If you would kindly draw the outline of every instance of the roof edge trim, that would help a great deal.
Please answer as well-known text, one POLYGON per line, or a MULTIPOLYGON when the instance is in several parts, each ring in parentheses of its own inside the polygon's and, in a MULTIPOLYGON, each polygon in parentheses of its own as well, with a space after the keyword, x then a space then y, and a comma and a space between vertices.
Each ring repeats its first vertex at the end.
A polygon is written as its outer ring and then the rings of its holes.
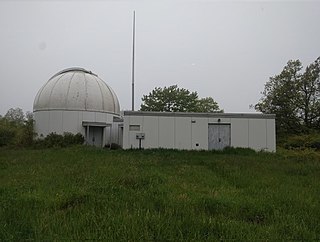
POLYGON ((182 112, 164 112, 134 111, 124 111, 124 116, 155 116, 176 117, 205 117, 210 118, 208 117, 225 118, 250 118, 255 119, 253 118, 268 119, 275 119, 277 115, 273 114, 269 114, 251 113, 202 113, 182 112))

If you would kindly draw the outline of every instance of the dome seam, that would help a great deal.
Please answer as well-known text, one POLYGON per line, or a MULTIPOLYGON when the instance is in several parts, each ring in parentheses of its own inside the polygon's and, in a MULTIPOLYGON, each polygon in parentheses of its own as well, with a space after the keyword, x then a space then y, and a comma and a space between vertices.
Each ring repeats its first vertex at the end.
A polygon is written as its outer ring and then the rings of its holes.
POLYGON ((115 102, 115 98, 113 92, 112 92, 110 87, 104 82, 103 81, 104 84, 107 88, 111 94, 113 98, 112 97, 113 107, 114 113, 116 111, 115 102))
POLYGON ((101 97, 102 105, 102 109, 105 110, 104 103, 104 96, 102 90, 102 89, 98 80, 97 81, 97 77, 95 77, 95 79, 99 87, 101 95, 102 99, 101 97))
POLYGON ((85 73, 83 72, 85 87, 85 101, 84 99, 85 103, 85 110, 87 110, 87 102, 88 94, 87 85, 87 81, 85 73))
POLYGON ((116 115, 120 115, 120 108, 118 99, 112 88, 96 75, 83 71, 73 70, 62 73, 51 78, 41 87, 36 96, 33 107, 33 111, 56 110, 67 110, 90 111, 95 111, 113 113, 116 115), (77 94, 76 98, 73 93, 77 94))
POLYGON ((51 89, 51 90, 49 98, 49 104, 51 104, 51 99, 53 91, 55 88, 55 87, 58 82, 66 73, 65 73, 59 77, 55 82, 52 88, 51 89))
POLYGON ((66 108, 68 106, 69 92, 71 84, 73 78, 76 73, 75 71, 69 81, 68 88, 66 96, 65 104, 66 108))

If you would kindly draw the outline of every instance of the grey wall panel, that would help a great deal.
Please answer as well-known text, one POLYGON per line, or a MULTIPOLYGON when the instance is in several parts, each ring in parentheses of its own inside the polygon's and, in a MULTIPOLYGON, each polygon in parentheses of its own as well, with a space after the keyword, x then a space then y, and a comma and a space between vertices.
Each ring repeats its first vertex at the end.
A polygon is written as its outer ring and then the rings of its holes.
POLYGON ((63 114, 62 116, 63 111, 51 111, 49 114, 49 120, 50 118, 49 125, 49 133, 54 132, 58 134, 62 134, 63 132, 63 114))
POLYGON ((63 111, 63 132, 70 132, 75 134, 77 133, 81 133, 81 126, 79 125, 78 112, 74 111, 63 111))
POLYGON ((83 111, 82 114, 82 120, 85 121, 92 122, 96 122, 95 117, 95 112, 89 112, 83 111))
MULTIPOLYGON (((140 125, 140 131, 128 131, 129 133, 129 148, 139 148, 139 140, 136 139, 136 135, 137 133, 141 133, 142 131, 143 126, 144 122, 143 121, 144 117, 138 117, 132 116, 134 117, 130 117, 130 125, 140 125)), ((144 145, 144 141, 142 141, 142 148, 144 145)))
MULTIPOLYGON (((194 115, 189 117, 186 114, 182 115, 163 115, 163 113, 159 113, 159 116, 155 115, 153 116, 149 114, 145 116, 142 115, 134 116, 132 112, 128 116, 124 116, 124 134, 123 138, 124 148, 138 148, 138 141, 135 136, 137 132, 144 132, 146 137, 144 141, 143 146, 147 148, 155 148, 159 147, 164 148, 189 149, 208 149, 209 124, 217 124, 218 116, 213 117, 209 116, 194 115), (141 130, 137 130, 129 131, 129 125, 140 125, 141 130)), ((268 116, 265 119, 263 115, 257 116, 252 115, 254 118, 250 119, 237 115, 240 118, 228 118, 228 114, 220 119, 220 126, 230 127, 222 130, 220 133, 224 133, 230 143, 223 141, 223 146, 228 145, 235 147, 248 147, 258 151, 262 150, 275 151, 275 120, 268 116)), ((224 136, 219 138, 223 140, 224 136)))
POLYGON ((192 149, 191 140, 191 118, 189 117, 176 117, 175 120, 175 148, 180 149, 192 149))
POLYGON ((142 127, 141 131, 146 134, 144 140, 142 140, 143 144, 143 148, 158 148, 159 146, 159 139, 158 141, 159 135, 159 128, 158 117, 147 116, 149 117, 144 117, 143 121, 144 125, 142 127))
POLYGON ((248 129, 249 123, 248 119, 231 119, 231 146, 236 147, 248 148, 249 146, 249 131, 248 129))
POLYGON ((208 118, 198 118, 196 117, 191 119, 191 129, 192 145, 192 149, 199 150, 204 150, 208 149, 208 127, 207 129, 208 123, 208 118))
POLYGON ((173 149, 175 146, 175 135, 174 126, 175 122, 174 117, 159 117, 159 146, 160 148, 164 148, 173 149))
POLYGON ((259 151, 260 150, 266 150, 267 148, 267 143, 266 124, 266 120, 264 119, 249 119, 249 148, 251 148, 259 151))
POLYGON ((275 152, 276 150, 276 142, 275 125, 275 120, 273 120, 269 119, 271 120, 266 120, 267 124, 267 145, 268 151, 275 152))

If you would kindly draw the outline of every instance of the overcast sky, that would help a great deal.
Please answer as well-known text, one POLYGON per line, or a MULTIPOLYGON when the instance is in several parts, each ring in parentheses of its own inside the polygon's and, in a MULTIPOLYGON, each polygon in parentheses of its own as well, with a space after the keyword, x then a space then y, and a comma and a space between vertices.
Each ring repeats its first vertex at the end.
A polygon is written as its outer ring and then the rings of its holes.
POLYGON ((43 84, 53 75, 63 69, 71 67, 81 67, 92 71, 112 87, 118 96, 122 111, 131 109, 132 12, 136 9, 136 89, 135 108, 139 109, 142 95, 148 93, 154 88, 176 84, 192 91, 197 91, 200 97, 212 96, 226 112, 254 112, 248 108, 250 104, 255 104, 259 99, 265 83, 272 76, 279 73, 289 59, 300 59, 305 67, 320 56, 320 2, 232 1, 170 1, 140 0, 123 1, 119 0, 107 1, 6 1, 0 0, 0 114, 4 114, 10 107, 19 107, 26 111, 32 111, 34 97, 43 84))

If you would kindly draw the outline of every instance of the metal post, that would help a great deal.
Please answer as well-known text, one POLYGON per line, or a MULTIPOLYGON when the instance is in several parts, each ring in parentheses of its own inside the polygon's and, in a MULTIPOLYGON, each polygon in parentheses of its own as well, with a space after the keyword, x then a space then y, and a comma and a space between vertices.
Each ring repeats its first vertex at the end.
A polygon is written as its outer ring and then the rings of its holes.
POLYGON ((133 38, 132 55, 132 111, 134 111, 134 76, 135 60, 135 10, 133 13, 133 38))

